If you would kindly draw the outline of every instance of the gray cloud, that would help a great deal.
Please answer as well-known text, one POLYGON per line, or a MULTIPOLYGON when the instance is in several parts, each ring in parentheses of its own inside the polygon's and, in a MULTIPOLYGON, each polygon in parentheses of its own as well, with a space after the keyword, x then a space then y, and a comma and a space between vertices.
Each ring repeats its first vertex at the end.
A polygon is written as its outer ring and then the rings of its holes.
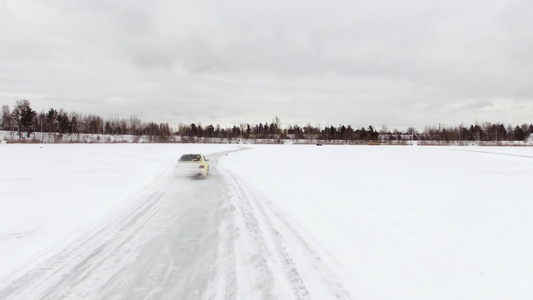
POLYGON ((127 116, 134 114, 144 119, 176 124, 194 122, 230 124, 241 122, 266 122, 277 115, 286 123, 354 124, 387 124, 391 127, 423 126, 437 122, 453 123, 483 121, 518 123, 532 122, 524 111, 532 107, 533 89, 529 79, 533 76, 533 38, 531 13, 533 4, 523 1, 428 2, 424 1, 329 1, 325 4, 302 1, 225 2, 191 1, 99 1, 79 2, 67 1, 5 0, 0 2, 0 103, 9 104, 28 95, 34 106, 44 109, 57 105, 69 111, 90 110, 96 113, 127 116))

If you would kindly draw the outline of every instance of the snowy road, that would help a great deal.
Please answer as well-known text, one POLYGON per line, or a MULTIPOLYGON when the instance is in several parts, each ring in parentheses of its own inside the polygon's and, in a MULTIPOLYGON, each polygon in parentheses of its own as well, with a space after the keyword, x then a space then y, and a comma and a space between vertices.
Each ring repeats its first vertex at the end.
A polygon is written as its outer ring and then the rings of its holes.
POLYGON ((16 280, 0 291, 0 299, 70 299, 74 298, 117 299, 308 299, 311 294, 329 298, 350 298, 349 294, 337 280, 335 275, 289 222, 274 211, 267 201, 230 172, 217 168, 218 161, 225 153, 210 155, 212 170, 208 179, 175 178, 170 170, 149 186, 147 193, 139 197, 125 210, 88 228, 76 241, 53 257, 16 280), (301 270, 315 270, 303 274, 301 270))

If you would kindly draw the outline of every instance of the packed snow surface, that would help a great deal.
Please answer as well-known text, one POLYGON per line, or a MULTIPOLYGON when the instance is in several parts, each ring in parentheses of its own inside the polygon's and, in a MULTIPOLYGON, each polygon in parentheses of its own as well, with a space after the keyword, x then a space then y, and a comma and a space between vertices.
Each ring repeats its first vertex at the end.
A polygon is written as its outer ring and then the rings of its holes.
POLYGON ((362 146, 234 145, 154 144, 28 145, 1 144, 0 152, 0 299, 47 299, 68 298, 111 299, 510 299, 533 299, 533 201, 531 183, 533 179, 533 148, 481 147, 362 146), (173 169, 176 161, 182 153, 203 153, 210 159, 211 171, 207 179, 174 177, 173 169))

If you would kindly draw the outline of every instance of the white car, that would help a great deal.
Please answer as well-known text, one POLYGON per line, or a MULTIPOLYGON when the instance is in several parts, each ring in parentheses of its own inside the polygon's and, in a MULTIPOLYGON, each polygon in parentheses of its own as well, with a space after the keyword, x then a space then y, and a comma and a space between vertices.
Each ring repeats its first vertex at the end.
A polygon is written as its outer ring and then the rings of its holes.
POLYGON ((201 178, 206 178, 209 173, 209 166, 208 159, 206 159, 204 155, 200 154, 183 154, 176 164, 175 171, 175 176, 195 176, 201 178))

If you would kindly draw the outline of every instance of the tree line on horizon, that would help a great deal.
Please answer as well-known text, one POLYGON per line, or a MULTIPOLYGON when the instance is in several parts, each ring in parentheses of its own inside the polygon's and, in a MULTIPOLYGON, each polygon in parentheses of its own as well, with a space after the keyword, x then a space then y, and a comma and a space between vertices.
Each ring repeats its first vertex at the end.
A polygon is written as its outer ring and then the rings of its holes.
POLYGON ((210 124, 202 127, 201 123, 179 124, 177 128, 171 128, 168 123, 144 122, 133 114, 129 119, 114 117, 105 119, 99 115, 78 113, 72 112, 68 113, 61 109, 50 108, 47 112, 43 111, 39 113, 33 110, 28 100, 18 100, 12 109, 7 105, 3 105, 0 117, 0 129, 5 131, 16 132, 20 138, 28 138, 35 132, 49 133, 51 135, 96 134, 146 136, 155 137, 157 141, 168 141, 174 136, 179 136, 186 141, 190 138, 198 138, 239 139, 243 140, 254 139, 267 139, 277 141, 286 139, 328 141, 353 141, 360 140, 364 141, 413 139, 439 141, 525 141, 533 131, 533 124, 523 124, 519 126, 505 125, 501 123, 493 124, 489 122, 478 123, 467 126, 460 125, 452 127, 438 126, 426 126, 422 133, 411 127, 403 132, 396 129, 390 130, 385 125, 378 131, 372 125, 356 129, 349 125, 328 126, 322 127, 309 124, 304 126, 296 125, 290 125, 285 128, 281 126, 279 117, 275 117, 270 123, 242 124, 225 127, 210 124))

